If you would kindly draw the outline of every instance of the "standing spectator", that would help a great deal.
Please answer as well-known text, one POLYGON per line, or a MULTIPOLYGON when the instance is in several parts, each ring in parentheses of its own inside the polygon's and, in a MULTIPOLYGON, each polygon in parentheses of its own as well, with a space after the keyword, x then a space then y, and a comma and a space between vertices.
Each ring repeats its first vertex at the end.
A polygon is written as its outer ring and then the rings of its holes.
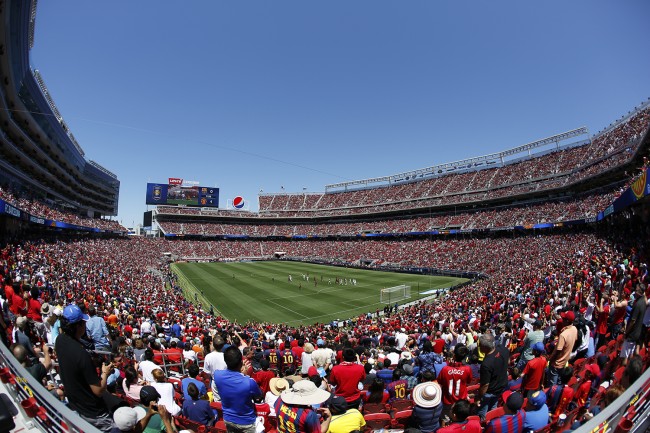
POLYGON ((519 359, 516 364, 517 368, 521 371, 525 366, 528 362, 534 358, 533 351, 533 346, 539 342, 543 342, 544 338, 544 333, 542 329, 543 324, 538 318, 532 323, 533 330, 527 333, 526 338, 525 336, 522 352, 519 359))
POLYGON ((625 330, 625 340, 621 349, 620 356, 623 360, 622 365, 627 365, 628 359, 634 355, 639 353, 639 347, 644 343, 641 340, 642 333, 644 328, 643 321, 647 306, 647 299, 645 293, 645 286, 641 283, 637 283, 635 291, 636 298, 625 330))
POLYGON ((416 361, 420 368, 420 374, 429 371, 436 373, 435 366, 436 363, 441 363, 442 359, 438 355, 433 352, 433 346, 430 340, 425 340, 423 344, 421 353, 417 357, 416 361))
POLYGON ((101 378, 97 376, 95 367, 90 356, 79 341, 86 331, 85 323, 90 318, 83 313, 77 305, 69 305, 64 308, 61 320, 61 328, 63 332, 56 340, 55 347, 58 359, 60 376, 71 408, 80 414, 80 416, 100 430, 110 432, 114 425, 112 418, 102 397, 106 391, 107 380, 113 367, 109 364, 103 364, 101 371, 101 378))
POLYGON ((111 351, 111 346, 110 335, 106 323, 102 317, 97 316, 96 309, 93 305, 88 310, 88 314, 90 318, 86 323, 87 334, 95 346, 95 350, 106 351, 111 351))
POLYGON ((312 344, 308 342, 305 342, 303 348, 304 349, 301 355, 301 373, 303 377, 306 377, 308 372, 309 368, 314 365, 313 363, 311 354, 314 352, 314 348, 312 344))
MULTIPOLYGON (((203 368, 203 372, 212 377, 215 372, 221 370, 226 370, 227 366, 224 359, 224 354, 222 350, 225 344, 225 340, 220 336, 216 336, 212 342, 213 351, 206 355, 203 368)), ((213 380, 212 383, 213 401, 220 401, 220 395, 216 385, 213 380)))
POLYGON ((569 324, 562 329, 562 330, 554 350, 549 357, 549 366, 547 374, 547 381, 549 386, 555 385, 557 383, 558 375, 558 371, 566 366, 578 337, 578 333, 577 329, 573 324, 575 317, 573 311, 564 312, 563 319, 569 324))
POLYGON ((38 350, 33 347, 31 340, 31 334, 29 328, 29 319, 25 316, 20 316, 16 319, 14 331, 14 335, 13 339, 15 343, 20 344, 24 346, 30 359, 34 363, 38 361, 38 350))
POLYGON ((255 433, 255 427, 256 415, 254 399, 260 400, 263 396, 260 389, 253 379, 241 373, 243 366, 243 357, 241 352, 237 347, 231 346, 224 352, 224 360, 227 366, 227 370, 218 370, 214 372, 213 380, 220 393, 223 410, 223 417, 229 433, 255 433))
POLYGON ((479 351, 485 354, 483 361, 480 367, 480 387, 478 393, 477 400, 479 403, 479 415, 483 420, 488 411, 496 408, 500 395, 505 391, 508 384, 508 364, 510 355, 507 349, 495 345, 494 336, 488 333, 479 336, 479 351))
POLYGON ((312 405, 320 405, 331 397, 330 393, 317 387, 311 380, 303 380, 294 384, 293 388, 282 392, 275 403, 275 411, 277 415, 278 426, 277 427, 278 433, 327 433, 331 420, 331 413, 329 409, 325 408, 318 409, 318 413, 313 409, 312 405), (319 413, 322 418, 322 424, 319 418, 319 413))
POLYGON ((542 342, 538 342, 533 345, 532 352, 535 357, 526 364, 522 373, 522 383, 521 388, 524 395, 528 397, 536 391, 540 389, 542 385, 547 362, 545 357, 543 356, 545 349, 542 342))
POLYGON ((467 399, 468 392, 467 388, 472 379, 472 373, 471 368, 463 363, 468 354, 467 346, 460 344, 455 346, 454 351, 454 361, 441 369, 438 380, 442 389, 443 412, 443 416, 449 414, 453 404, 458 401, 467 399))
POLYGON ((443 408, 442 399, 442 391, 440 385, 436 382, 425 382, 416 386, 413 391, 413 399, 415 406, 413 407, 412 420, 419 430, 425 433, 432 433, 437 431, 440 427, 440 419, 443 408))
POLYGON ((361 401, 361 394, 358 385, 366 376, 364 367, 356 362, 356 354, 352 348, 347 348, 343 350, 343 362, 332 369, 330 377, 330 383, 336 387, 335 394, 345 398, 350 408, 358 408, 361 401))

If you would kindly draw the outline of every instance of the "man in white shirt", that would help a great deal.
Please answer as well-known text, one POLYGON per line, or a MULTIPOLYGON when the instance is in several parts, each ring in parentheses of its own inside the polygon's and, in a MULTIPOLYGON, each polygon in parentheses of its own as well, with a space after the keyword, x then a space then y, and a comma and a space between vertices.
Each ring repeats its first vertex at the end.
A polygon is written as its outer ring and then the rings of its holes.
POLYGON ((145 351, 143 355, 143 361, 138 364, 138 368, 144 381, 152 384, 155 380, 152 373, 156 369, 160 369, 160 366, 159 366, 153 362, 154 354, 152 349, 148 347, 145 351))
POLYGON ((214 402, 215 401, 220 401, 219 394, 213 379, 214 372, 218 370, 226 370, 227 366, 224 359, 224 355, 221 351, 225 343, 225 342, 221 336, 216 336, 212 343, 213 351, 207 355, 206 355, 204 363, 203 371, 210 376, 214 402))

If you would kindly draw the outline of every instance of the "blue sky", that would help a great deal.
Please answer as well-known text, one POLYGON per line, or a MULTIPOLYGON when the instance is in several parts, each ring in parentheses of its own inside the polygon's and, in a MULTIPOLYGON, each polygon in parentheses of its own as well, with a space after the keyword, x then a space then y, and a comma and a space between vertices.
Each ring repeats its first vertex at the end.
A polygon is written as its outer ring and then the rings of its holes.
POLYGON ((68 0, 63 2, 41 1, 38 5, 32 66, 40 71, 56 104, 87 155, 118 175, 121 185, 118 220, 128 226, 142 222, 146 184, 178 177, 221 188, 221 206, 241 194, 256 211, 258 191, 270 192, 323 191, 326 184, 393 174, 502 150, 585 125, 593 134, 650 97, 650 26, 650 1, 638 0, 622 2, 602 1, 397 1, 369 0, 313 2, 303 1, 179 1, 151 0, 99 2, 68 0))

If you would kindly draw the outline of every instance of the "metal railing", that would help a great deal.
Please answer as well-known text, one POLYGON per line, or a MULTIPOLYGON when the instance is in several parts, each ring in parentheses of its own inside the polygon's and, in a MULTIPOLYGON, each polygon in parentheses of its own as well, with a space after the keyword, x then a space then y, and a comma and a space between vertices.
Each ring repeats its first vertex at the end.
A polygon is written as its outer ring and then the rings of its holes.
POLYGON ((0 341, 0 387, 4 389, 18 410, 21 417, 26 421, 26 425, 33 423, 34 427, 42 431, 54 433, 61 432, 67 432, 92 433, 100 431, 90 424, 52 395, 16 360, 8 349, 0 341))

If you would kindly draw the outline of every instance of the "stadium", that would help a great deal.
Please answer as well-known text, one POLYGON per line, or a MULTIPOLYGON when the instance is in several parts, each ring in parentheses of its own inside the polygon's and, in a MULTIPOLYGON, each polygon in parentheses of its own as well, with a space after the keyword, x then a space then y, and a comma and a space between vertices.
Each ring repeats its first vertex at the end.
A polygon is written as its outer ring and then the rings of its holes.
MULTIPOLYGON (((232 414, 250 405, 258 432, 295 432, 284 417, 289 399, 276 411, 288 391, 274 393, 270 383, 319 387, 331 394, 320 408, 334 414, 338 397, 345 398, 343 413, 360 413, 360 427, 340 431, 442 431, 460 423, 472 431, 599 432, 642 432, 650 429, 650 363, 647 303, 649 202, 650 100, 644 101, 594 135, 582 126, 500 151, 393 174, 323 185, 323 192, 259 193, 257 211, 219 207, 219 190, 172 177, 147 184, 145 226, 151 226, 150 236, 135 236, 117 220, 121 180, 107 168, 87 158, 52 98, 41 74, 30 65, 37 1, 8 0, 0 3, 0 104, 0 257, 2 268, 0 370, 0 431, 54 432, 143 431, 133 409, 146 407, 145 397, 132 389, 154 388, 160 398, 145 420, 158 417, 157 431, 240 432, 232 414), (240 370, 255 381, 260 398, 232 405, 217 371, 240 370), (184 393, 189 376, 205 389, 212 420, 199 422, 186 407, 197 399, 184 393), (350 387, 338 374, 359 363, 366 373, 350 387), (473 370, 462 387, 446 378, 449 367, 473 370), (522 423, 543 408, 547 411, 544 423, 524 431, 522 423), (486 374, 495 353, 506 354, 502 367, 486 374), (369 389, 379 379, 380 399, 372 402, 369 389), (235 347, 242 365, 225 367, 235 347), (160 374, 147 377, 145 362, 160 374), (428 424, 421 417, 439 408, 428 424), (531 385, 532 368, 538 368, 537 382, 531 385), (224 367, 213 366, 218 354, 224 367)), ((327 415, 316 421, 323 431, 335 431, 327 415)))

